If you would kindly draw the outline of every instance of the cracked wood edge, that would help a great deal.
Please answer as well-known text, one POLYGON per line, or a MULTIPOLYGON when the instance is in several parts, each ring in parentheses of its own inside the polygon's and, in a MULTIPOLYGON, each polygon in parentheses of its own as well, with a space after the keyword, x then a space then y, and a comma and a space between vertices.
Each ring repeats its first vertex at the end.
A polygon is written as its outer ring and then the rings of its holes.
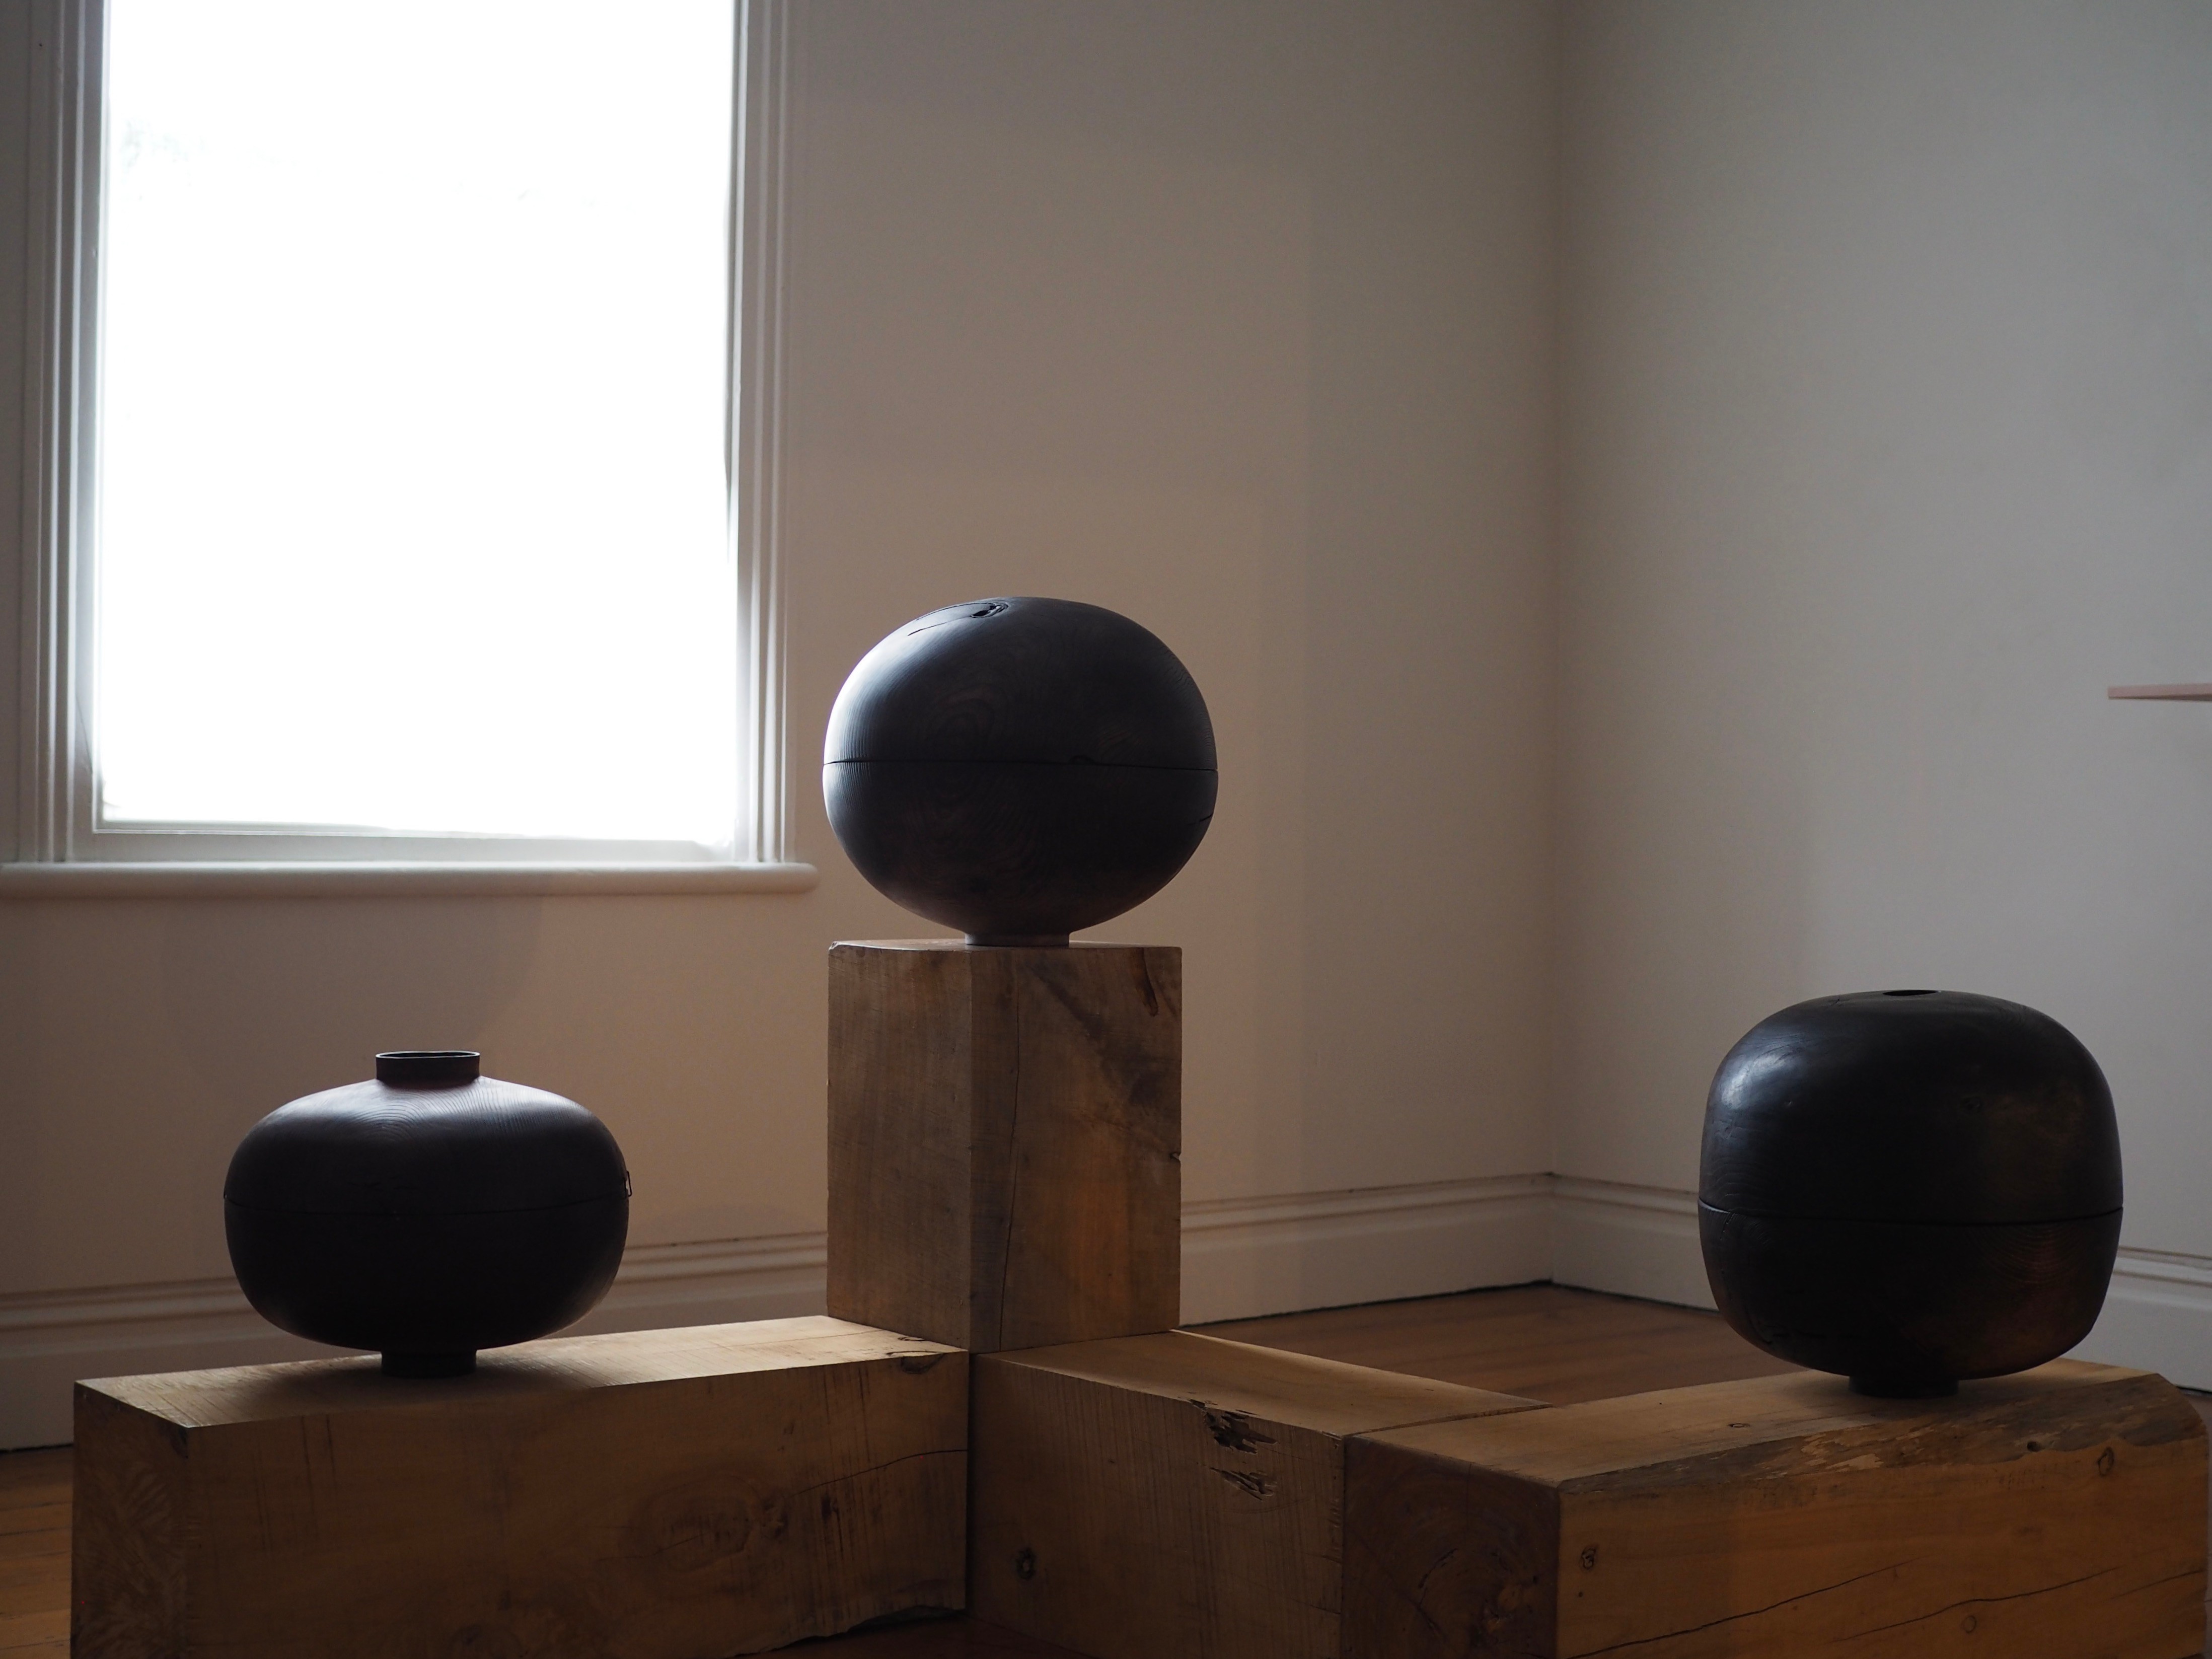
POLYGON ((1540 1407, 1512 1396, 1181 1332, 980 1357, 976 1359, 971 1586, 976 1616, 1103 1659, 1158 1659, 1164 1654, 1206 1654, 1211 1659, 1317 1659, 1337 1653, 1343 1596, 1342 1516, 1345 1438, 1352 1431, 1540 1407))

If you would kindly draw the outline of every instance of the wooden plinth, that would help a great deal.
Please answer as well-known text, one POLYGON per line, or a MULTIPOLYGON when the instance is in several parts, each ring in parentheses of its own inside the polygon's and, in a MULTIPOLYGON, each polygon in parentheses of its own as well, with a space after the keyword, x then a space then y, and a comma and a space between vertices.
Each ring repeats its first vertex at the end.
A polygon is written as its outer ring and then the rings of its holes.
POLYGON ((2191 1405, 2162 1378, 2113 1368, 2060 1361, 2015 1377, 1967 1384, 1950 1401, 1880 1402, 1850 1395, 1838 1379, 1808 1373, 1644 1395, 1514 1416, 1388 1431, 1354 1441, 1347 1456, 1346 1659, 1461 1659, 1473 1653, 1554 1657, 1633 1654, 1637 1659, 1799 1659, 1812 1653, 1881 1659, 1957 1655, 1993 1659, 2179 1659, 2198 1654, 2203 1639, 2206 1558, 2206 1431, 2191 1405))
POLYGON ((970 1601, 978 1617, 1102 1659, 1322 1659, 1337 1653, 1343 1575, 1341 1522, 1346 1436, 1388 1426, 1532 1408, 1532 1401, 1180 1332, 988 1356, 975 1361, 970 1601))
POLYGON ((1179 1316, 1181 955, 1173 948, 1080 945, 1057 949, 972 947, 946 940, 837 945, 830 952, 829 1310, 835 1315, 983 1352, 1169 1329, 1179 1316))
POLYGON ((433 1382, 385 1378, 372 1358, 81 1382, 77 1389, 72 1651, 79 1659, 387 1659, 395 1654, 605 1654, 629 1659, 697 1659, 775 1648, 902 1611, 963 1604, 968 1360, 957 1352, 830 1319, 806 1318, 532 1343, 484 1354, 474 1376, 433 1382))

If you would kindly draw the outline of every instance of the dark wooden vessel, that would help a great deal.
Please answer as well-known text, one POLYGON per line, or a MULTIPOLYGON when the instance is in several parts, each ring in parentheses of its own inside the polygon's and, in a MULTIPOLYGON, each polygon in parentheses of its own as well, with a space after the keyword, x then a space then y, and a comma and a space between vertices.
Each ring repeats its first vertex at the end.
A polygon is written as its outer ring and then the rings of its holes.
POLYGON ((2100 1312, 2116 1255, 2123 1208, 2117 1121, 2105 1077, 2087 1049, 2055 1020, 2022 1005, 1965 993, 1902 989, 1819 999, 1782 1010, 1755 1026, 1722 1062, 1708 1100, 1701 1164, 1700 1231, 1708 1276, 1722 1313, 1748 1340, 1790 1362, 1848 1376, 1863 1393, 1901 1395, 1950 1392, 1960 1380, 2021 1371, 2065 1352, 2087 1335, 2100 1312))
POLYGON ((834 705, 824 747, 824 792, 831 823, 848 855, 872 884, 911 911, 966 933, 973 943, 1052 944, 1127 910, 1161 889, 1194 853, 1211 822, 1218 781, 1211 720, 1194 681, 1164 642, 1133 621, 1099 607, 1060 599, 1001 597, 956 605, 916 618, 881 641, 856 665, 834 705))
POLYGON ((418 1376, 454 1375, 472 1368, 476 1351, 539 1338, 575 1322, 604 1295, 622 1261, 630 1190, 622 1154, 611 1133, 589 1110, 557 1095, 479 1075, 479 1055, 463 1050, 378 1054, 376 1079, 309 1096, 276 1109, 248 1133, 234 1156, 225 1188, 226 1229, 234 1268, 250 1304, 278 1328, 319 1342, 380 1352, 387 1373, 418 1376))

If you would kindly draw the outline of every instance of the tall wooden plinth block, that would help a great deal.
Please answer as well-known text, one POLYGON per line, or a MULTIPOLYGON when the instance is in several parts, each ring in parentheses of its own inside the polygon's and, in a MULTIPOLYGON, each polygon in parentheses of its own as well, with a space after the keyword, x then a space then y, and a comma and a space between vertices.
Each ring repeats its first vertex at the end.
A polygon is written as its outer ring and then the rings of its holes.
POLYGON ((1602 1654, 1646 1659, 2182 1659, 2199 1654, 2205 1629, 2207 1438, 2196 1411, 2172 1387, 2150 1374, 2063 1361, 2013 1377, 1966 1383, 1952 1400, 1879 1401, 1850 1395, 1839 1378, 1809 1373, 1642 1395, 1511 1417, 1393 1430, 1356 1440, 1347 1456, 1346 1659, 1457 1659, 1490 1654, 1550 1659, 1602 1654))
POLYGON ((1180 1332, 981 1357, 975 1362, 970 1601, 978 1617, 1102 1659, 1326 1659, 1338 1653, 1343 1578, 1341 1523, 1346 1437, 1387 1426, 1531 1409, 1532 1401, 1180 1332))
POLYGON ((963 1604, 968 1358, 938 1346, 821 1317, 534 1342, 484 1354, 473 1376, 430 1382, 385 1377, 370 1358, 81 1382, 77 1388, 72 1654, 82 1659, 380 1659, 413 1655, 606 1655, 628 1659, 718 1659, 835 1633, 886 1614, 963 1604))
POLYGON ((829 1310, 836 1316, 984 1352, 1169 1329, 1179 1317, 1181 954, 1175 948, 1084 945, 1053 949, 975 947, 948 940, 836 945, 830 952, 829 1310))

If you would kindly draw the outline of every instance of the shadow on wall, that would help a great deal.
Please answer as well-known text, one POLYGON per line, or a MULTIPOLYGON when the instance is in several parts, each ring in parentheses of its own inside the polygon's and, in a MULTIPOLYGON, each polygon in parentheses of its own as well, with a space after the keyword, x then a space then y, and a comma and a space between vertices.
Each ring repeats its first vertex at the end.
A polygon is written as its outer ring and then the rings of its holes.
POLYGON ((219 1231, 198 1213, 221 1188, 230 1151, 253 1121, 290 1098, 366 1077, 380 1048, 469 1046, 519 992, 537 948, 540 905, 514 899, 417 902, 14 903, 0 908, 0 1048, 7 1059, 8 1158, 0 1161, 0 1255, 11 1282, 57 1282, 42 1255, 67 1251, 61 1283, 144 1282, 154 1262, 184 1278, 222 1273, 224 1262, 177 1248, 179 1238, 200 1240, 219 1251, 219 1231), (97 1243, 86 1239, 80 1211, 88 1191, 125 1184, 97 1243), (106 1148, 106 1176, 81 1167, 88 1147, 106 1148))
POLYGON ((541 904, 500 898, 474 902, 315 901, 304 908, 283 903, 179 908, 163 927, 163 998, 173 1052, 186 1056, 203 1083, 265 1112, 304 1091, 368 1077, 379 1049, 469 1046, 521 989, 537 945, 541 904))

